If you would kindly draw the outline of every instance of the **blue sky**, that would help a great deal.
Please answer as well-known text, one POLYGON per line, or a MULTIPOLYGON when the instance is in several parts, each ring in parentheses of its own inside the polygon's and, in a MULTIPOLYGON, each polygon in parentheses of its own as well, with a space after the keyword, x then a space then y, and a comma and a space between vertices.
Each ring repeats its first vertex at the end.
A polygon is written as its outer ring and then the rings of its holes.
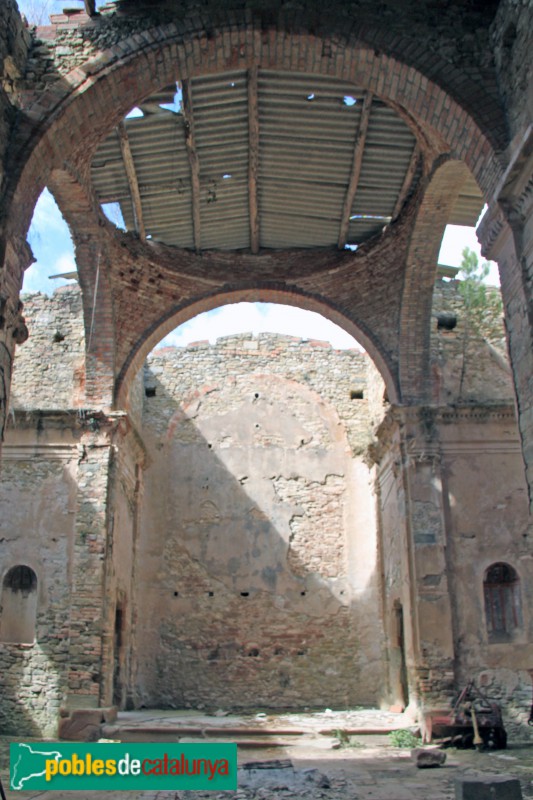
MULTIPOLYGON (((355 340, 344 331, 318 314, 293 307, 267 303, 240 303, 222 307, 198 316, 178 328, 166 337, 161 344, 182 346, 192 341, 207 339, 213 342, 217 337, 242 332, 274 332, 329 341, 337 348, 347 348, 357 346, 355 340)), ((26 272, 23 291, 51 293, 59 286, 69 282, 61 279, 50 280, 50 275, 76 270, 73 245, 68 228, 51 194, 45 189, 38 202, 27 238, 37 260, 26 272)), ((463 248, 467 246, 476 251, 481 260, 480 251, 474 228, 448 225, 439 257, 439 263, 455 266, 460 266, 463 248)), ((493 263, 488 283, 499 284, 497 268, 493 263)))
MULTIPOLYGON (((20 12, 26 15, 30 23, 43 24, 47 24, 49 15, 55 13, 60 13, 65 7, 84 9, 83 0, 17 0, 20 12)), ((96 6, 97 8, 105 4, 102 0, 97 0, 96 6)))

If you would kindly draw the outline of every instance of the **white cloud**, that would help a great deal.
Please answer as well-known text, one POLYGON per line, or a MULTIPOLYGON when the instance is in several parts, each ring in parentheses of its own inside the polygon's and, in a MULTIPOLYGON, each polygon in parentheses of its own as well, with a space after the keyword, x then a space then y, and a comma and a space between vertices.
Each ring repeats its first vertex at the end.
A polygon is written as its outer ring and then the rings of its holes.
POLYGON ((218 337, 239 333, 277 332, 301 338, 312 338, 331 342, 334 347, 341 349, 360 347, 355 339, 338 326, 314 312, 309 312, 299 308, 269 303, 239 303, 225 306, 199 315, 178 328, 162 340, 158 346, 183 346, 193 341, 204 340, 215 342, 218 337))

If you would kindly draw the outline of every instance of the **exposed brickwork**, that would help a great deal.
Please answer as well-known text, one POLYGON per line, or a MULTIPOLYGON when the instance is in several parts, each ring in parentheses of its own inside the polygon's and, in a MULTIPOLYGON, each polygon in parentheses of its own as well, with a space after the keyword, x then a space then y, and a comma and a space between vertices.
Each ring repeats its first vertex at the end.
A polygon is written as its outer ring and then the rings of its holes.
MULTIPOLYGON (((166 12, 163 2, 158 8, 143 9, 134 4, 121 4, 127 13, 114 15, 111 3, 99 20, 89 20, 83 12, 53 16, 51 26, 38 29, 36 43, 29 66, 32 87, 41 88, 84 64, 92 56, 98 58, 120 41, 123 54, 127 53, 127 38, 132 38, 137 46, 149 42, 146 32, 158 24, 162 28, 171 21, 181 33, 185 19, 195 20, 202 31, 225 25, 233 31, 245 21, 252 21, 261 32, 275 26, 280 30, 306 35, 311 25, 315 36, 320 37, 325 31, 336 39, 349 37, 397 58, 406 58, 406 63, 433 79, 438 76, 449 93, 458 97, 474 116, 480 115, 491 129, 505 135, 505 125, 498 117, 496 79, 487 51, 489 40, 489 27, 494 15, 495 3, 483 9, 465 11, 455 8, 440 8, 438 13, 424 3, 407 3, 400 16, 393 3, 383 3, 378 13, 372 1, 349 4, 331 3, 326 11, 318 5, 304 13, 283 2, 274 9, 270 3, 233 2, 229 4, 215 0, 209 3, 183 2, 166 12), (494 98, 495 107, 475 106, 484 91, 494 98), (468 88, 460 78, 464 70, 468 73, 470 84, 468 88), (458 30, 462 30, 464 39, 458 38, 458 30)), ((337 69, 343 54, 334 40, 323 53, 331 62, 330 71, 337 69)), ((240 57, 241 40, 236 35, 227 37, 226 52, 235 59, 240 57)), ((303 69, 302 57, 290 53, 290 67, 303 69)), ((277 52, 285 53, 281 46, 277 52)))
POLYGON ((530 39, 533 22, 533 9, 528 0, 505 0, 499 3, 497 12, 490 30, 492 44, 494 48, 494 56, 499 78, 499 88, 507 115, 511 138, 517 135, 530 124, 533 117, 533 101, 527 87, 531 85, 533 77, 533 59, 531 54, 530 39))
POLYGON ((402 299, 400 329, 400 381, 402 402, 428 402, 431 378, 429 367, 429 321, 435 277, 434 270, 447 221, 456 197, 469 173, 462 162, 448 161, 443 164, 437 164, 429 180, 420 205, 410 241, 406 262, 404 291, 402 299))

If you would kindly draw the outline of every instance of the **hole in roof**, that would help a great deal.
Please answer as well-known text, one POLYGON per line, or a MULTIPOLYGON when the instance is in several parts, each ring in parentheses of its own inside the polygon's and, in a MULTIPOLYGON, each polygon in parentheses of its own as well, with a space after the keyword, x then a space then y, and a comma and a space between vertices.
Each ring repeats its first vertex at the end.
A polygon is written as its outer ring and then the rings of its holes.
POLYGON ((358 244, 346 243, 344 247, 344 249, 355 251, 357 250, 359 245, 358 244))
POLYGON ((343 104, 346 106, 350 107, 356 104, 358 99, 350 95, 345 95, 343 98, 343 104))
POLYGON ((232 88, 234 88, 236 84, 234 83, 236 82, 230 82, 229 86, 232 88))
POLYGON ((103 212, 107 219, 111 222, 118 228, 124 231, 127 230, 120 205, 118 202, 111 202, 109 203, 102 203, 101 206, 103 212))
POLYGON ((172 103, 163 103, 159 104, 160 108, 170 111, 176 114, 180 114, 182 110, 182 90, 180 86, 176 83, 176 91, 174 95, 172 103))
POLYGON ((315 93, 313 92, 306 96, 307 101, 311 101, 315 99, 315 93))
POLYGON ((369 214, 354 214, 349 217, 350 221, 359 220, 373 220, 389 222, 391 221, 392 217, 387 215, 369 214))
POLYGON ((227 180, 232 178, 232 174, 230 173, 226 173, 222 175, 222 179, 227 180))
POLYGON ((139 107, 135 106, 130 111, 125 117, 125 119, 131 119, 135 118, 144 117, 145 116, 143 112, 139 107))

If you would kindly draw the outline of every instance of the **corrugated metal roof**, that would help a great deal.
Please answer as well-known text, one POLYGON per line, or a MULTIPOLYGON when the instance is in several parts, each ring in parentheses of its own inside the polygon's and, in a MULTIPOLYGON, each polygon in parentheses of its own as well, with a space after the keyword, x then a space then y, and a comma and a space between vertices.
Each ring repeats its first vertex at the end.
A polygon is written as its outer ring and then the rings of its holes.
MULTIPOLYGON (((258 168, 256 191, 259 215, 259 246, 266 248, 331 246, 337 244, 366 92, 345 82, 325 76, 259 70, 257 86, 257 110, 259 133, 258 168)), ((192 79, 190 86, 195 149, 199 172, 199 210, 201 249, 245 249, 251 246, 249 203, 249 118, 247 73, 242 70, 192 79)), ((140 193, 146 234, 165 243, 186 248, 195 248, 193 217, 194 204, 190 157, 186 142, 186 118, 179 106, 179 84, 166 87, 139 104, 144 116, 124 120, 140 193), (160 107, 174 103, 173 111, 160 107)), ((346 242, 358 244, 380 231, 393 215, 416 144, 412 131, 391 107, 373 97, 358 182, 351 209, 346 242)), ((98 148, 91 171, 100 202, 119 202, 127 229, 134 229, 134 214, 129 183, 117 132, 113 132, 98 148)), ((461 224, 474 224, 481 208, 481 196, 473 180, 467 182, 451 216, 461 224)))

